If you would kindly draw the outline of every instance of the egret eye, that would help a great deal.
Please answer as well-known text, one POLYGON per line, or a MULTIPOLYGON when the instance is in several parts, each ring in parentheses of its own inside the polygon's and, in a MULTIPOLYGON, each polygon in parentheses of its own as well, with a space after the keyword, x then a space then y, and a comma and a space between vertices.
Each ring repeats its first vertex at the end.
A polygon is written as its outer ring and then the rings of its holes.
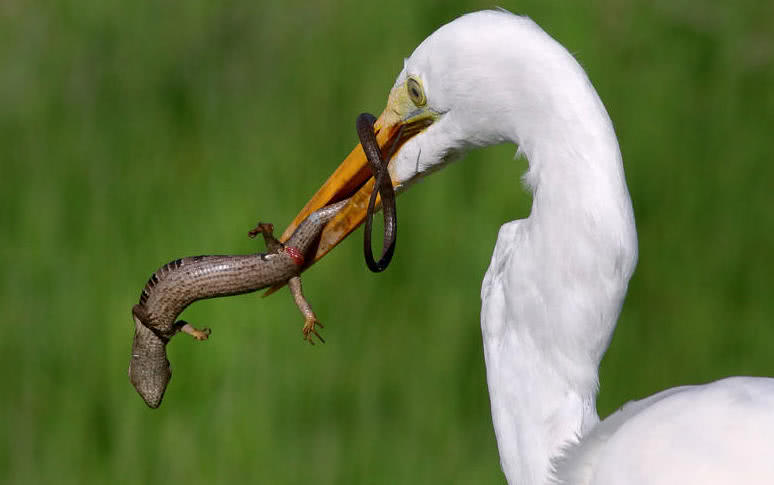
POLYGON ((412 77, 408 79, 406 84, 409 97, 414 104, 418 107, 424 106, 427 100, 422 86, 418 80, 412 77))

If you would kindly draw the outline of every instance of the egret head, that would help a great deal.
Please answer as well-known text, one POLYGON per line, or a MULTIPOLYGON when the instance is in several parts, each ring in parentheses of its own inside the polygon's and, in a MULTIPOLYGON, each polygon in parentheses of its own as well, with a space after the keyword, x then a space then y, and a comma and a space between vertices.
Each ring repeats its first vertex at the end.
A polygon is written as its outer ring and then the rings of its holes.
MULTIPOLYGON (((406 61, 388 97, 387 105, 373 127, 384 156, 391 154, 389 170, 395 189, 400 192, 425 175, 434 172, 472 148, 507 142, 522 143, 516 132, 529 133, 530 123, 540 124, 540 110, 551 105, 551 100, 541 99, 546 91, 529 92, 537 85, 551 77, 551 66, 564 64, 551 62, 552 56, 568 54, 531 20, 502 11, 483 11, 463 16, 440 28, 420 44, 406 61)), ((319 259, 343 239, 363 221, 373 182, 362 148, 358 145, 307 204, 282 236, 284 241, 305 217, 319 208, 349 197, 352 201, 325 227, 314 260, 319 259)))

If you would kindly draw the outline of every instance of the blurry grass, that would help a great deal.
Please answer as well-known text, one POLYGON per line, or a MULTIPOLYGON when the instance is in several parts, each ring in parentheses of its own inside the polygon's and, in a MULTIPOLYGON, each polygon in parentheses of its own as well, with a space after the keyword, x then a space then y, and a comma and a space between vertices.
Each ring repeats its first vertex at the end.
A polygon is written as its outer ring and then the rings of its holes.
MULTIPOLYGON (((355 143, 354 118, 362 111, 380 112, 402 60, 428 33, 463 12, 491 6, 480 2, 389 3, 335 2, 268 4, 190 1, 179 5, 108 2, 6 2, 0 4, 0 263, 4 269, 0 280, 2 396, 0 400, 0 480, 4 483, 502 483, 489 412, 478 320, 479 288, 500 223, 528 215, 529 200, 517 182, 526 162, 513 160, 513 146, 479 151, 400 198, 401 230, 396 257, 389 271, 376 277, 365 269, 357 236, 305 276, 305 290, 326 325, 327 345, 309 348, 300 342, 301 321, 286 292, 265 300, 253 295, 196 303, 185 318, 214 327, 213 339, 203 345, 179 338, 169 347, 176 374, 160 411, 148 411, 128 383, 126 372, 132 327, 129 311, 151 270, 182 255, 256 251, 244 234, 259 217, 283 226, 355 143)), ((774 374, 771 282, 774 235, 771 134, 774 121, 774 39, 769 26, 774 9, 767 1, 723 6, 695 1, 633 3, 607 0, 588 5, 527 1, 500 5, 533 17, 580 58, 605 101, 619 135, 639 228, 640 260, 616 335, 603 364, 599 407, 603 416, 626 401, 673 385, 706 381, 732 374, 774 374)))

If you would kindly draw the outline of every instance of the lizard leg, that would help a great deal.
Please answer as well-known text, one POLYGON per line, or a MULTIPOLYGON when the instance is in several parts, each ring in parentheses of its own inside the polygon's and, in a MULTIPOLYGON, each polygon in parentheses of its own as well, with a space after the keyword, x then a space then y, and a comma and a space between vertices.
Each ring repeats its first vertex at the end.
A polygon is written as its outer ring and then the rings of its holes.
POLYGON ((251 238, 255 238, 260 233, 264 238, 268 251, 272 253, 278 252, 278 251, 285 246, 273 236, 273 224, 259 222, 256 227, 248 232, 248 236, 251 238))
POLYGON ((304 317, 305 321, 303 329, 304 340, 308 341, 310 344, 314 345, 313 336, 316 336, 323 344, 325 341, 316 330, 315 326, 325 327, 319 322, 310 305, 306 300, 303 294, 301 280, 299 276, 295 276, 288 280, 288 285, 295 302, 304 317))
POLYGON ((194 327, 187 322, 182 320, 175 322, 175 326, 179 329, 177 330, 190 335, 199 341, 207 340, 212 331, 208 328, 204 328, 200 330, 194 327))

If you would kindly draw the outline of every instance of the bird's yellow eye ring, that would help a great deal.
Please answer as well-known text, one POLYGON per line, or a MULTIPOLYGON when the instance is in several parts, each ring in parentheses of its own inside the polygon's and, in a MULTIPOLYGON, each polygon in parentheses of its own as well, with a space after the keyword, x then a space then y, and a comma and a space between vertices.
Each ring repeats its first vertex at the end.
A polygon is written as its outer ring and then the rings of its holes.
POLYGON ((409 77, 406 84, 408 95, 411 100, 417 107, 421 107, 425 105, 427 101, 421 82, 417 79, 413 77, 409 77))

